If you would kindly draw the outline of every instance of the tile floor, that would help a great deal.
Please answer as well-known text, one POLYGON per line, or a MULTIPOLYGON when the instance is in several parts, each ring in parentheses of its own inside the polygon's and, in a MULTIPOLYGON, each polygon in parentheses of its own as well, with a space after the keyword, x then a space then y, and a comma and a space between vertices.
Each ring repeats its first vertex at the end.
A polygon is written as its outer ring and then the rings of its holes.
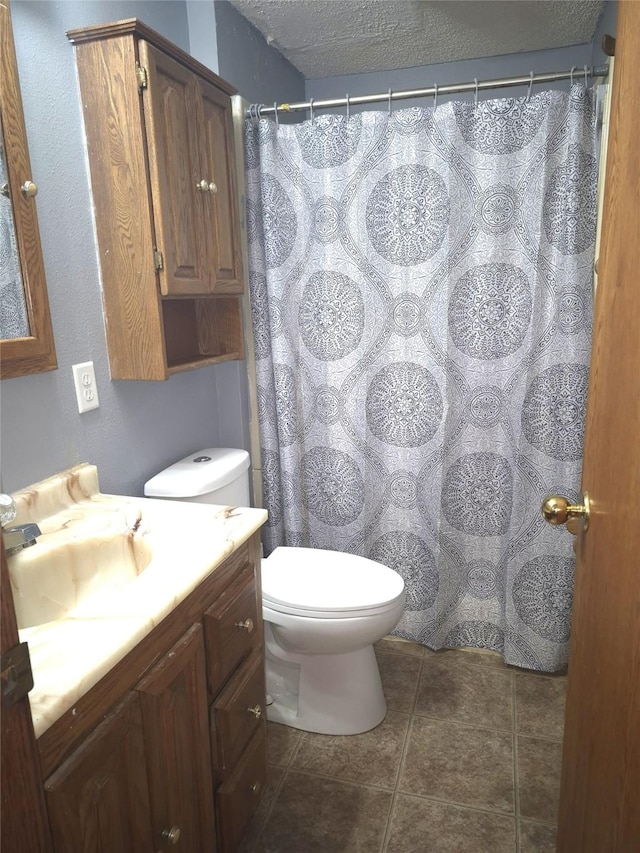
POLYGON ((497 655, 469 650, 433 652, 418 645, 386 638, 375 646, 388 705, 388 716, 378 728, 358 736, 336 737, 306 733, 272 723, 268 723, 269 783, 258 812, 243 842, 242 853, 554 853, 563 727, 565 677, 540 675, 506 666, 497 655))

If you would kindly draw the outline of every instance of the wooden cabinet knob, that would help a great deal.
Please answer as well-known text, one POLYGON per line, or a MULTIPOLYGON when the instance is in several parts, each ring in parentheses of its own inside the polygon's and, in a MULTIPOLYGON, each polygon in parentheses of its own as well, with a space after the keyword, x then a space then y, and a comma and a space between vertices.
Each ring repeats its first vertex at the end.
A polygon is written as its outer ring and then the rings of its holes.
POLYGON ((32 181, 28 180, 22 185, 20 189, 24 196, 28 198, 32 198, 36 196, 38 191, 37 185, 32 181))
POLYGON ((167 840, 170 846, 174 846, 178 843, 180 839, 181 833, 179 826, 175 825, 168 829, 164 829, 161 834, 163 839, 167 840))
POLYGON ((207 192, 213 195, 217 194, 218 189, 216 183, 212 182, 209 182, 203 179, 196 183, 196 190, 203 192, 207 192))

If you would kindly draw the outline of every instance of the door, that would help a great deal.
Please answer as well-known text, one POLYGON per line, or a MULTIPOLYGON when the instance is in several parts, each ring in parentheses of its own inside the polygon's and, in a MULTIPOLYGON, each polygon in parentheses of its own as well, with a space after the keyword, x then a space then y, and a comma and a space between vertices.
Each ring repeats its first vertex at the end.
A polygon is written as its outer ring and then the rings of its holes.
POLYGON ((196 77, 191 71, 144 41, 139 41, 140 60, 148 75, 147 88, 143 89, 143 98, 156 242, 156 249, 162 253, 163 261, 159 274, 161 293, 166 296, 195 295, 209 293, 207 237, 205 224, 210 192, 199 188, 202 179, 198 135, 199 96, 196 77))
POLYGON ((590 493, 591 515, 588 530, 579 532, 567 693, 567 704, 559 817, 558 850, 562 853, 638 853, 640 849, 640 308, 640 118, 637 73, 640 56, 640 2, 620 2, 601 246, 586 429, 582 488, 590 493))
POLYGON ((238 208, 233 141, 233 124, 231 98, 204 80, 198 80, 203 114, 203 121, 201 139, 202 151, 201 155, 202 169, 208 180, 210 189, 208 211, 209 221, 207 226, 211 292, 221 294, 243 292, 242 266, 239 233, 238 208))
POLYGON ((117 851, 121 853, 154 853, 148 792, 148 784, 144 758, 144 744, 140 709, 137 695, 131 692, 45 782, 48 813, 56 853, 99 853, 103 851, 117 851))
POLYGON ((191 853, 215 853, 215 829, 208 718, 208 703, 202 626, 195 623, 136 687, 142 708, 151 805, 154 829, 154 852, 163 853, 179 842, 181 850, 191 853))

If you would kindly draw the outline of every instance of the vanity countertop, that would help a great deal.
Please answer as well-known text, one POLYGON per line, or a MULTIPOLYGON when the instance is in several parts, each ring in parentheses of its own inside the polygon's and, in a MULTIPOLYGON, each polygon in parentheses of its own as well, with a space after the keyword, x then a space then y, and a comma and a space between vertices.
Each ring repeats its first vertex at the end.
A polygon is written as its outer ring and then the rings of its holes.
MULTIPOLYGON (((28 642, 35 685, 29 696, 36 738, 68 710, 167 615, 196 588, 201 581, 266 522, 266 510, 100 494, 97 467, 83 463, 13 494, 18 512, 15 524, 37 522, 43 532, 36 545, 7 558, 15 597, 19 599, 23 588, 29 585, 29 562, 36 555, 46 567, 46 554, 51 556, 51 565, 63 566, 64 585, 73 592, 78 568, 72 565, 78 541, 85 550, 87 541, 94 552, 113 541, 124 542, 124 548, 146 556, 132 579, 88 596, 59 618, 19 630, 20 640, 28 642)), ((109 571, 99 564, 94 573, 100 583, 100 572, 109 571)))

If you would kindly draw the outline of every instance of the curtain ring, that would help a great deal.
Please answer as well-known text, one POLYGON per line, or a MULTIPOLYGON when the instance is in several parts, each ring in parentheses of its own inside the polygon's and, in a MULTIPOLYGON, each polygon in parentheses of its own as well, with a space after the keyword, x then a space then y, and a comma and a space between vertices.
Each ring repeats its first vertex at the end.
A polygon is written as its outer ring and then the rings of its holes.
POLYGON ((258 121, 261 120, 262 116, 261 115, 262 104, 258 104, 260 105, 257 105, 257 117, 258 121))
POLYGON ((274 101, 274 111, 276 128, 279 129, 279 123, 278 110, 277 103, 278 102, 274 101))
POLYGON ((310 114, 310 119, 313 123, 314 119, 314 111, 313 106, 314 102, 314 98, 310 98, 309 104, 310 114))
POLYGON ((530 80, 528 90, 527 99, 526 97, 527 102, 529 102, 531 97, 532 91, 533 80, 534 74, 532 70, 530 73, 530 80))
POLYGON ((478 79, 474 77, 475 89, 475 97, 474 102, 476 107, 477 107, 478 101, 478 79))
POLYGON ((584 74, 585 88, 588 88, 588 68, 586 64, 584 67, 584 74))
POLYGON ((346 116, 348 122, 350 118, 350 97, 348 92, 346 95, 346 116))
POLYGON ((570 85, 573 86, 573 79, 574 71, 576 70, 576 66, 572 66, 570 70, 570 85))
POLYGON ((391 87, 388 91, 388 113, 389 117, 391 116, 392 112, 392 90, 391 87))
POLYGON ((437 106, 438 89, 438 85, 434 83, 434 101, 433 105, 434 111, 437 106))

